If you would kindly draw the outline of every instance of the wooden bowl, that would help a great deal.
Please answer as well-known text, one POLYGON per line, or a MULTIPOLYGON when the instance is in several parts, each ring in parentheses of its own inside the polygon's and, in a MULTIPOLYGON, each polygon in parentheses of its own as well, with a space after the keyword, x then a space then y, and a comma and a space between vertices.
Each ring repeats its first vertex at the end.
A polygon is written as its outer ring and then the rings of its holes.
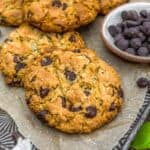
POLYGON ((101 33, 104 43, 108 49, 118 56, 129 61, 133 62, 146 63, 150 63, 150 56, 146 57, 140 56, 136 56, 128 53, 121 50, 115 46, 113 37, 110 34, 108 30, 108 28, 110 25, 114 25, 121 22, 122 21, 121 16, 121 12, 125 10, 136 10, 138 12, 144 9, 144 10, 148 10, 150 13, 150 3, 146 2, 139 2, 135 3, 129 3, 121 6, 115 9, 108 14, 104 20, 103 24, 102 25, 101 33))

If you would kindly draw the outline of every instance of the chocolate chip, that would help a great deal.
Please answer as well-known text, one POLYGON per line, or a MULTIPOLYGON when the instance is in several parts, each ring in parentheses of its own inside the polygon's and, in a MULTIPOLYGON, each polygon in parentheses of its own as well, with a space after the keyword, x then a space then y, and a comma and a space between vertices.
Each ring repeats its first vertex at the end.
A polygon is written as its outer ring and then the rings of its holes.
POLYGON ((117 34, 114 38, 114 41, 117 42, 122 39, 124 39, 124 36, 120 33, 121 34, 117 34))
POLYGON ((97 110, 95 106, 90 106, 86 108, 86 112, 85 116, 88 118, 92 118, 96 116, 97 112, 97 110))
POLYGON ((76 42, 76 37, 73 35, 72 34, 69 38, 69 41, 72 42, 76 42))
POLYGON ((28 96, 30 97, 26 98, 26 102, 29 106, 32 96, 28 96))
POLYGON ((80 49, 76 49, 72 51, 75 53, 80 53, 82 51, 80 49))
POLYGON ((137 82, 136 82, 138 87, 141 88, 146 88, 148 86, 149 82, 147 78, 142 77, 138 79, 137 82))
POLYGON ((43 110, 37 113, 37 118, 43 122, 46 123, 45 117, 48 113, 48 111, 47 110, 43 110))
POLYGON ((118 40, 120 41, 115 41, 115 45, 120 49, 122 50, 126 50, 127 49, 129 45, 129 41, 123 38, 123 39, 118 40))
POLYGON ((124 30, 124 34, 125 38, 129 39, 137 37, 138 32, 139 34, 139 29, 137 28, 133 27, 131 28, 127 28, 124 30))
POLYGON ((22 60, 18 55, 14 55, 13 62, 18 63, 22 61, 22 60))
POLYGON ((41 98, 43 98, 47 96, 49 92, 49 89, 47 88, 40 88, 40 94, 41 98))
POLYGON ((90 94, 89 90, 85 89, 84 92, 86 96, 89 96, 90 94))
POLYGON ((67 3, 63 3, 63 8, 61 9, 66 10, 68 6, 67 3))
POLYGON ((135 55, 136 53, 135 49, 131 48, 129 48, 124 51, 130 54, 135 55))
POLYGON ((22 69, 26 66, 24 63, 18 62, 15 67, 16 72, 20 71, 22 69))
POLYGON ((137 21, 127 20, 126 23, 127 26, 130 27, 134 27, 141 24, 139 23, 141 22, 137 21))
POLYGON ((58 7, 59 9, 62 5, 61 1, 59 0, 53 0, 52 5, 54 7, 58 7))
POLYGON ((126 11, 122 11, 121 16, 123 20, 126 20, 130 19, 128 15, 128 12, 126 11))
POLYGON ((68 80, 73 81, 76 79, 76 74, 72 71, 70 71, 66 69, 65 70, 64 74, 68 80))
POLYGON ((67 104, 66 103, 66 98, 62 96, 61 97, 62 103, 62 107, 66 108, 67 104))
POLYGON ((146 10, 142 10, 141 12, 140 10, 140 15, 145 18, 149 17, 148 16, 148 12, 146 10))
POLYGON ((70 105, 69 110, 72 112, 78 112, 82 110, 82 107, 80 106, 74 107, 76 106, 70 105))
POLYGON ((141 47, 137 50, 137 54, 140 56, 148 56, 149 54, 149 50, 145 47, 141 47))
POLYGON ((47 66, 51 64, 52 63, 52 59, 48 57, 44 57, 41 61, 41 66, 47 66))
POLYGON ((137 49, 141 47, 142 43, 141 39, 139 38, 133 38, 135 39, 131 39, 130 44, 132 48, 137 49))
POLYGON ((12 82, 8 83, 8 86, 13 87, 20 86, 21 84, 21 80, 19 79, 14 79, 12 82))
POLYGON ((110 111, 114 111, 116 108, 114 101, 113 103, 111 103, 109 110, 110 111))
POLYGON ((121 29, 118 27, 114 25, 110 25, 112 26, 109 26, 108 31, 109 29, 109 33, 113 36, 111 37, 114 37, 121 32, 121 29))
POLYGON ((34 82, 36 80, 36 76, 33 76, 31 80, 31 82, 34 82))
POLYGON ((124 93, 122 88, 119 88, 118 91, 118 95, 122 98, 124 98, 124 93))

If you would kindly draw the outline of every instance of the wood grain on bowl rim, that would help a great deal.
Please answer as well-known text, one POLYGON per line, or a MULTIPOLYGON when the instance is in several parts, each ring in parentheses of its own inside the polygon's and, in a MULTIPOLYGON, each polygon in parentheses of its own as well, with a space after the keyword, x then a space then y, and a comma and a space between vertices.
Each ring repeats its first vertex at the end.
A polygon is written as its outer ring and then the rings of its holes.
POLYGON ((109 29, 106 29, 107 25, 106 25, 110 18, 112 16, 119 11, 120 11, 129 6, 140 5, 149 5, 149 9, 150 7, 150 3, 146 2, 136 2, 134 3, 125 4, 121 6, 120 6, 117 8, 113 10, 105 17, 103 22, 102 25, 101 30, 100 28, 100 33, 103 41, 108 50, 109 50, 118 56, 124 59, 132 62, 141 63, 150 63, 150 56, 146 57, 140 56, 136 56, 123 51, 118 48, 113 44, 110 43, 105 31, 109 29))

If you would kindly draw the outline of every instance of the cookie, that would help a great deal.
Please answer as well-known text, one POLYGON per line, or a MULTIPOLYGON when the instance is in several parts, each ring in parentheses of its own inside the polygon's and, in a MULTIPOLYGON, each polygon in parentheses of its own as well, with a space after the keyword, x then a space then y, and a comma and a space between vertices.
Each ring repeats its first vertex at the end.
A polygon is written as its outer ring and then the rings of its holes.
POLYGON ((100 10, 100 14, 106 15, 108 13, 114 8, 118 6, 128 2, 130 0, 100 0, 100 5, 101 9, 100 10))
POLYGON ((23 21, 23 0, 0 0, 0 24, 10 25, 15 26, 20 25, 23 21))
POLYGON ((55 128, 61 131, 69 133, 88 133, 100 127, 114 119, 119 112, 123 102, 122 98, 123 96, 121 88, 121 82, 119 77, 115 70, 110 66, 102 60, 98 58, 92 50, 85 49, 81 49, 77 51, 66 51, 58 50, 48 54, 46 53, 39 57, 27 68, 25 76, 23 78, 24 85, 26 90, 26 101, 29 107, 36 115, 39 119, 50 126, 55 128))
POLYGON ((29 62, 32 60, 38 55, 45 52, 51 52, 51 48, 53 47, 60 48, 64 50, 78 50, 76 49, 85 47, 84 41, 78 32, 74 32, 74 31, 61 34, 57 33, 46 33, 39 31, 39 30, 25 24, 24 24, 10 34, 10 36, 8 37, 0 48, 0 68, 6 79, 7 84, 8 84, 12 86, 18 86, 22 85, 21 80, 22 79, 18 78, 18 73, 26 67, 27 67, 29 62))
POLYGON ((25 0, 24 3, 24 8, 25 20, 31 24, 45 31, 52 32, 59 32, 71 30, 87 24, 93 21, 96 17, 100 9, 99 0, 85 0, 87 1, 81 0, 35 0, 33 1, 29 0, 25 0))

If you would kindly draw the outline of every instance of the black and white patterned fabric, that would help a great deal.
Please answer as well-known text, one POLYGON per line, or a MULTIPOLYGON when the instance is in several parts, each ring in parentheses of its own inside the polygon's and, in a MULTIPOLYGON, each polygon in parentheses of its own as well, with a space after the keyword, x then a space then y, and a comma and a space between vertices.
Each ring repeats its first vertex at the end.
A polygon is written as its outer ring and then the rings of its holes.
MULTIPOLYGON (((24 139, 24 138, 20 132, 19 133, 18 128, 16 124, 12 118, 11 118, 9 114, 4 111, 5 110, 0 109, 0 150, 12 150, 17 144, 19 138, 24 139)), ((35 146, 31 144, 31 150, 38 150, 35 146)))
POLYGON ((144 102, 142 106, 139 111, 135 120, 132 124, 129 129, 125 134, 119 141, 118 144, 111 150, 128 150, 130 145, 136 134, 140 128, 141 126, 144 122, 150 112, 150 88, 149 88, 146 94, 144 102))

